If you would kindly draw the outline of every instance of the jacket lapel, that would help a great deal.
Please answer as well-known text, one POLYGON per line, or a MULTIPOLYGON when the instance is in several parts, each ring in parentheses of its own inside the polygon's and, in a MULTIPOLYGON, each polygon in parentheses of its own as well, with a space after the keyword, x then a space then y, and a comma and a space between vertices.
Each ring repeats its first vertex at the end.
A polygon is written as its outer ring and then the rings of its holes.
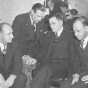
POLYGON ((88 55, 88 43, 86 47, 83 51, 84 53, 87 57, 88 55))
POLYGON ((3 54, 0 50, 0 65, 3 69, 4 65, 4 59, 5 59, 3 54))
POLYGON ((5 65, 6 69, 8 69, 11 63, 11 62, 14 57, 13 56, 13 51, 11 46, 9 44, 7 47, 7 52, 5 56, 5 65))

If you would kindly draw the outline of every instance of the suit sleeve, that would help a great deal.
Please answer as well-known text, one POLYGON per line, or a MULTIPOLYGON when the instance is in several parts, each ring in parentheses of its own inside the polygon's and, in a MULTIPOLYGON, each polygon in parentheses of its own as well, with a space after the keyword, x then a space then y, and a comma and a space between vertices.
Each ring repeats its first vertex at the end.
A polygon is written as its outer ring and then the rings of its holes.
POLYGON ((22 73, 22 62, 21 55, 17 50, 15 54, 14 52, 14 58, 13 62, 14 60, 13 65, 14 63, 13 68, 12 74, 18 75, 22 73))
POLYGON ((70 54, 70 71, 71 75, 75 73, 80 73, 80 59, 78 55, 78 54, 77 50, 78 52, 77 47, 75 44, 75 41, 72 41, 69 46, 70 52, 69 56, 70 54))
POLYGON ((45 60, 46 58, 47 63, 51 61, 51 59, 53 51, 53 41, 52 41, 49 46, 47 54, 45 60))
POLYGON ((20 16, 16 16, 16 17, 13 22, 12 26, 14 35, 15 36, 15 40, 18 41, 19 39, 20 30, 22 25, 21 18, 20 16))

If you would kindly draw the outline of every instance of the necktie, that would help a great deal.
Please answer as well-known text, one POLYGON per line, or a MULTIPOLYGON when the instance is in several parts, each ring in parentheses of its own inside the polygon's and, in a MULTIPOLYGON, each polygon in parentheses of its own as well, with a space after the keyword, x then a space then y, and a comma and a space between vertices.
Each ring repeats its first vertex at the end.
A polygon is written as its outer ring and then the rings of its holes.
POLYGON ((6 54, 7 50, 7 46, 4 46, 4 49, 2 51, 3 54, 6 54))
POLYGON ((6 51, 8 50, 4 49, 3 48, 3 52, 2 50, 3 54, 6 54, 6 51))
POLYGON ((83 39, 80 44, 80 46, 83 50, 83 39))
POLYGON ((80 46, 82 49, 85 49, 87 45, 87 41, 82 40, 80 46))

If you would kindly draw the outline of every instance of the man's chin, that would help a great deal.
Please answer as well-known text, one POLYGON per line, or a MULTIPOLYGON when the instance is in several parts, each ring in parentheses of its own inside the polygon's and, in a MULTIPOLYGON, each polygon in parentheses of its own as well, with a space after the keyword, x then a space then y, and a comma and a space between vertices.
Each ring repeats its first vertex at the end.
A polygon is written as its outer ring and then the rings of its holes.
POLYGON ((76 38, 81 41, 83 39, 80 38, 76 38))

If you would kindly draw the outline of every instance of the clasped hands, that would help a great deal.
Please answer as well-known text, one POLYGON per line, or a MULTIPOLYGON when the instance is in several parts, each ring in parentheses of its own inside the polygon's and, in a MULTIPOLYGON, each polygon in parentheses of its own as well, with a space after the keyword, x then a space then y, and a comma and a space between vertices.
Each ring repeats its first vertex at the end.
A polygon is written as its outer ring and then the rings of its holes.
MULTIPOLYGON (((73 75, 72 83, 71 83, 73 86, 76 82, 77 84, 80 78, 80 75, 76 73, 74 74, 73 75)), ((86 84, 88 84, 88 75, 83 75, 85 76, 81 77, 81 81, 85 83, 86 84)))
POLYGON ((14 75, 10 75, 7 79, 6 81, 1 73, 0 75, 0 88, 8 88, 12 86, 13 85, 16 78, 16 76, 14 75))
POLYGON ((32 65, 36 64, 37 62, 37 60, 36 59, 31 57, 32 56, 27 55, 23 55, 25 56, 22 56, 23 64, 32 65))

